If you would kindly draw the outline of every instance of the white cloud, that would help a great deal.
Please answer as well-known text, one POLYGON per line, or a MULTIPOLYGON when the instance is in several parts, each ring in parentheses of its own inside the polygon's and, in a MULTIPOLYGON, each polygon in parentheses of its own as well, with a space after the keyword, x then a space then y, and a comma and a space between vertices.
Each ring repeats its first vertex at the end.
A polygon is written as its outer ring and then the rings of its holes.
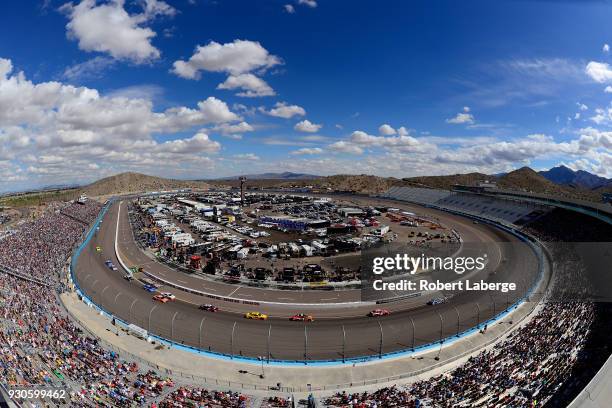
POLYGON ((279 57, 271 54, 258 42, 243 40, 236 40, 230 43, 222 44, 212 41, 204 46, 197 46, 195 51, 188 61, 179 60, 174 62, 172 72, 183 78, 190 79, 200 79, 200 71, 221 72, 226 72, 233 75, 237 75, 250 72, 257 69, 266 69, 282 63, 279 57))
POLYGON ((604 90, 605 93, 612 93, 612 86, 608 85, 604 90))
POLYGON ((284 102, 277 102, 271 110, 267 111, 260 107, 260 111, 270 116, 288 119, 294 116, 305 116, 306 112, 303 108, 297 105, 289 105, 284 102))
POLYGON ((247 132, 251 132, 255 129, 251 125, 246 122, 242 121, 242 122, 235 124, 224 123, 211 128, 212 131, 218 132, 225 136, 234 136, 247 132))
POLYGON ((466 113, 459 113, 454 117, 446 120, 447 123, 456 124, 472 124, 474 123, 474 119, 473 115, 466 113))
POLYGON ((509 70, 514 73, 519 74, 519 77, 525 79, 526 76, 545 80, 549 79, 560 80, 577 79, 583 76, 583 65, 570 60, 559 58, 537 58, 535 59, 530 59, 514 60, 502 63, 502 67, 509 70))
POLYGON ((612 70, 609 64, 605 63, 595 62, 597 61, 592 61, 587 64, 585 70, 586 74, 595 81, 599 83, 604 83, 612 81, 612 70))
POLYGON ((158 0, 139 0, 144 12, 142 18, 145 20, 150 20, 158 16, 169 16, 171 17, 177 15, 177 10, 168 4, 164 1, 158 0))
POLYGON ((155 100, 163 98, 164 90, 163 88, 157 85, 149 84, 139 85, 127 86, 122 88, 118 88, 111 91, 106 94, 107 97, 123 97, 131 99, 143 99, 155 101, 155 100))
POLYGON ((450 150, 439 151, 431 160, 437 163, 444 164, 448 163, 463 164, 483 167, 497 165, 504 163, 511 165, 526 165, 532 160, 536 158, 551 157, 562 154, 573 154, 577 153, 578 145, 575 143, 556 143, 552 137, 540 134, 533 134, 521 139, 510 141, 502 141, 494 143, 473 145, 450 150))
POLYGON ((298 4, 303 5, 305 5, 311 8, 315 8, 317 7, 317 3, 316 0, 298 0, 298 4))
POLYGON ((194 128, 208 125, 226 126, 233 131, 247 131, 253 128, 242 122, 230 127, 241 118, 229 109, 226 103, 214 97, 209 97, 197 103, 196 107, 176 106, 160 111, 155 110, 149 93, 138 90, 119 90, 106 96, 91 88, 71 86, 58 82, 33 83, 21 72, 13 73, 11 60, 0 59, 0 162, 9 160, 11 173, 20 177, 29 177, 28 167, 32 169, 32 177, 46 177, 47 183, 65 180, 72 182, 123 170, 146 171, 159 174, 159 163, 163 162, 168 174, 179 175, 186 171, 196 174, 196 169, 210 168, 215 163, 208 156, 219 152, 221 144, 209 138, 206 129, 192 133, 194 128), (191 137, 184 137, 183 133, 191 133, 191 137))
POLYGON ((314 155, 323 153, 323 149, 319 148, 302 148, 297 150, 290 152, 291 155, 314 155))
POLYGON ((359 130, 353 132, 350 137, 350 141, 355 144, 363 146, 379 147, 409 149, 419 149, 423 147, 423 144, 417 139, 413 137, 405 135, 401 136, 378 136, 370 135, 365 132, 359 130))
POLYGON ((261 158, 255 154, 251 153, 247 153, 243 154, 236 154, 232 156, 233 158, 237 160, 252 161, 259 161, 261 158))
POLYGON ((593 149, 600 149, 612 150, 612 132, 608 131, 601 131, 597 129, 590 127, 579 130, 580 136, 578 142, 580 146, 581 151, 587 151, 593 149))
POLYGON ((609 44, 605 43, 602 48, 602 50, 604 53, 608 53, 610 51, 610 47, 609 44))
POLYGON ((409 135, 409 131, 404 127, 402 125, 397 131, 400 136, 407 136, 409 135))
POLYGON ((291 14, 295 13, 295 9, 293 5, 289 4, 286 4, 283 6, 285 11, 290 14, 291 14))
POLYGON ((152 45, 151 40, 157 35, 150 27, 143 26, 146 22, 158 15, 174 15, 177 11, 163 1, 148 0, 140 3, 143 7, 143 13, 130 15, 124 8, 124 0, 118 0, 98 5, 96 0, 84 0, 77 4, 67 3, 61 7, 62 11, 66 12, 70 20, 66 26, 68 38, 76 40, 81 50, 99 52, 109 54, 115 59, 126 60, 139 64, 148 62, 160 58, 160 51, 152 45))
POLYGON ((221 145, 217 142, 210 140, 207 134, 202 132, 198 132, 193 137, 186 139, 179 139, 165 142, 157 146, 156 150, 160 152, 167 152, 169 153, 191 155, 202 153, 213 153, 219 151, 221 145))
POLYGON ((454 117, 446 120, 447 123, 454 124, 473 124, 475 121, 474 116, 470 113, 470 108, 466 106, 463 108, 463 112, 457 113, 458 114, 454 117))
POLYGON ((224 89, 228 90, 241 89, 245 91, 237 93, 237 96, 246 97, 253 97, 274 96, 275 94, 274 90, 262 79, 250 73, 245 74, 230 75, 225 81, 217 86, 217 89, 224 89))
POLYGON ((66 68, 62 76, 65 79, 72 82, 96 79, 102 77, 104 71, 113 66, 117 62, 113 58, 100 56, 97 56, 86 61, 66 68))
POLYGON ((338 152, 351 154, 360 155, 364 153, 363 149, 360 147, 350 143, 346 141, 338 141, 328 146, 328 149, 338 152))
POLYGON ((311 133, 315 133, 319 131, 322 127, 322 125, 320 124, 311 123, 309 120, 304 120, 299 122, 294 126, 295 131, 296 130, 302 132, 311 133))
POLYGON ((596 108, 595 111, 595 115, 590 118, 593 122, 599 125, 604 124, 608 125, 612 124, 612 108, 605 108, 607 109, 600 108, 596 108))
POLYGON ((584 111, 588 110, 588 106, 583 103, 577 102, 576 104, 578 107, 580 111, 584 111))
POLYGON ((397 132, 394 128, 387 124, 384 124, 380 126, 378 130, 381 135, 387 135, 385 136, 391 135, 395 135, 397 132))

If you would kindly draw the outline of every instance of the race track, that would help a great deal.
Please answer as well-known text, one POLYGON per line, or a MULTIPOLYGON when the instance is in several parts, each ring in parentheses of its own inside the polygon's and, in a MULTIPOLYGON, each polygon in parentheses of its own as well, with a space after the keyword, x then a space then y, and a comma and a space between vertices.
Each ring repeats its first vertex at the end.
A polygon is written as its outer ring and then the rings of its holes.
MULTIPOLYGON (((239 286, 210 281, 183 273, 156 262, 143 253, 134 240, 128 218, 127 202, 117 201, 111 205, 100 227, 79 257, 74 274, 81 289, 95 302, 106 310, 159 336, 202 349, 228 354, 284 360, 325 360, 377 355, 430 343, 468 329, 498 313, 524 295, 524 289, 506 294, 482 292, 463 292, 442 305, 426 306, 426 300, 440 293, 381 305, 394 313, 382 318, 369 318, 365 315, 376 306, 359 304, 361 294, 359 290, 333 291, 286 291, 239 286), (114 250, 116 236, 119 254, 127 266, 137 265, 164 279, 222 297, 229 297, 270 303, 254 306, 214 299, 166 287, 159 290, 175 293, 178 301, 162 304, 152 300, 152 294, 143 290, 141 283, 125 281, 122 270, 112 271, 103 264, 108 259, 120 266, 114 250), (313 314, 317 320, 309 323, 291 322, 287 317, 298 312, 313 314), (271 315, 267 321, 255 321, 242 318, 245 311, 260 311, 271 315), (217 314, 199 310, 198 304, 213 303, 221 309, 217 314), (96 252, 96 246, 101 246, 102 252, 96 252)), ((465 242, 484 243, 499 243, 497 253, 489 260, 498 267, 485 280, 492 282, 525 282, 525 287, 535 282, 538 270, 538 258, 518 238, 489 225, 472 223, 469 219, 428 208, 393 201, 393 206, 422 215, 436 217, 444 224, 457 230, 465 242)), ((367 198, 352 198, 368 206, 381 200, 367 198)))

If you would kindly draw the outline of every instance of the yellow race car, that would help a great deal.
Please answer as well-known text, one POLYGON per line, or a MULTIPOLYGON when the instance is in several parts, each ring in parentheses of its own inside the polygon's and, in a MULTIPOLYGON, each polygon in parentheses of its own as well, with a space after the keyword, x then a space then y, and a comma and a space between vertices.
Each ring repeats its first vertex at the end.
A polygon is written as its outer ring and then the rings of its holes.
POLYGON ((103 249, 99 246, 96 246, 96 252, 101 252, 102 250, 103 249))
POLYGON ((244 317, 247 319, 262 320, 267 320, 269 316, 260 312, 249 312, 244 315, 244 317))

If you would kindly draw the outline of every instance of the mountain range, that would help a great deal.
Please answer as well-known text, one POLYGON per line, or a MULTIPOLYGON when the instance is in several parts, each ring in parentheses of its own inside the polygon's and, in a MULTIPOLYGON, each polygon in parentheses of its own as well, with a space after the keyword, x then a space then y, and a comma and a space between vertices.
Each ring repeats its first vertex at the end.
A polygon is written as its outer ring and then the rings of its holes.
POLYGON ((303 173, 286 172, 278 173, 268 172, 270 173, 250 174, 242 175, 226 177, 218 179, 216 180, 237 180, 241 177, 244 177, 248 180, 310 180, 320 178, 321 176, 303 173))
POLYGON ((541 171, 538 173, 548 180, 560 185, 582 188, 590 190, 594 190, 603 187, 612 186, 612 179, 608 179, 604 177, 598 176, 583 170, 579 170, 575 171, 563 165, 561 165, 545 171, 541 171))

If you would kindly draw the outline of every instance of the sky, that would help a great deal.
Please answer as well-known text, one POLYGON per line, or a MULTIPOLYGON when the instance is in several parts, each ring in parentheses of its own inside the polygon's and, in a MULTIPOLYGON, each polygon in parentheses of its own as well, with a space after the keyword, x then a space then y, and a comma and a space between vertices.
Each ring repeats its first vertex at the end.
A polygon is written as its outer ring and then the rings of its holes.
POLYGON ((481 1, 237 0, 25 0, 0 3, 0 191, 17 191, 51 185, 85 183, 126 170, 161 176, 190 179, 285 171, 315 174, 370 174, 400 177, 478 172, 496 174, 528 165, 539 171, 561 164, 611 178, 612 170, 612 45, 611 1, 532 0, 481 1))

